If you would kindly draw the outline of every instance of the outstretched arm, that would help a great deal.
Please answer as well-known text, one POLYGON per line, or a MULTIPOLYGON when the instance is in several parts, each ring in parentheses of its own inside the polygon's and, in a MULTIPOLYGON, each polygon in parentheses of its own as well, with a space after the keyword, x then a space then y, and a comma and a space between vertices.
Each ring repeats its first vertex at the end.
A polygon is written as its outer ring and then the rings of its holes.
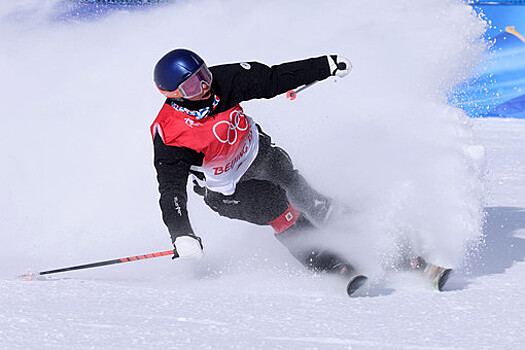
POLYGON ((302 85, 309 84, 317 80, 324 80, 330 76, 329 67, 326 56, 309 59, 275 65, 271 67, 255 62, 252 65, 252 72, 244 77, 244 79, 240 79, 240 83, 246 99, 261 98, 271 98, 302 85))
POLYGON ((302 85, 309 84, 315 81, 323 80, 333 75, 339 76, 337 66, 339 56, 323 56, 315 58, 311 58, 303 60, 284 63, 270 67, 258 62, 239 63, 216 66, 211 68, 214 78, 215 83, 214 87, 229 107, 243 101, 260 98, 271 98, 302 85))

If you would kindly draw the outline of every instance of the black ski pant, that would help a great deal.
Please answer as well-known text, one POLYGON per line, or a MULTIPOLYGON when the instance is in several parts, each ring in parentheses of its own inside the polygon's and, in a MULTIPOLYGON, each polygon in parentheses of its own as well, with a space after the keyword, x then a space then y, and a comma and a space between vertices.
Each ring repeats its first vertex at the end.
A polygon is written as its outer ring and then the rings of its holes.
POLYGON ((259 132, 259 152, 253 163, 237 184, 235 193, 227 196, 217 192, 196 188, 195 192, 201 192, 207 205, 222 216, 241 220, 260 225, 267 225, 280 216, 289 208, 290 204, 301 212, 298 218, 293 225, 283 232, 276 234, 276 238, 287 247, 291 254, 307 267, 316 270, 331 270, 342 261, 333 254, 327 253, 316 247, 315 238, 315 227, 312 222, 324 222, 332 200, 313 189, 294 167, 288 154, 281 148, 275 146, 268 135, 258 126, 259 132))
POLYGON ((253 163, 237 184, 235 193, 229 196, 208 190, 204 191, 205 202, 215 211, 226 217, 242 220, 261 225, 266 225, 284 213, 290 204, 315 223, 322 223, 325 219, 331 204, 331 200, 312 188, 298 171, 294 167, 290 157, 283 149, 272 144, 271 138, 259 128, 259 151, 253 163))
POLYGON ((235 193, 229 197, 216 192, 206 191, 205 199, 207 204, 221 215, 262 225, 267 224, 283 213, 290 203, 315 223, 322 223, 325 219, 331 204, 331 200, 312 188, 298 171, 294 167, 290 157, 283 149, 274 145, 269 135, 265 134, 258 125, 259 133, 259 151, 255 160, 237 184, 235 193))

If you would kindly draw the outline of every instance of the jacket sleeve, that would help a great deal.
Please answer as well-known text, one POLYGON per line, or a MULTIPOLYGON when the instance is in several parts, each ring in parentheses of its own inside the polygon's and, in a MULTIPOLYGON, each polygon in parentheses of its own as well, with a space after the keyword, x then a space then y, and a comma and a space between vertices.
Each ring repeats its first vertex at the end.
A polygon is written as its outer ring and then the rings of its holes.
POLYGON ((199 154, 196 151, 182 147, 169 146, 165 145, 161 137, 157 134, 154 139, 154 165, 156 169, 160 195, 160 206, 162 213, 163 220, 167 227, 173 243, 176 237, 183 235, 194 234, 189 220, 187 208, 187 193, 186 186, 191 166, 199 154))
POLYGON ((222 99, 224 96, 230 106, 240 102, 260 98, 271 98, 303 85, 328 78, 330 74, 329 64, 326 56, 285 63, 269 67, 261 63, 256 62, 227 64, 210 68, 217 82, 218 92, 222 99))

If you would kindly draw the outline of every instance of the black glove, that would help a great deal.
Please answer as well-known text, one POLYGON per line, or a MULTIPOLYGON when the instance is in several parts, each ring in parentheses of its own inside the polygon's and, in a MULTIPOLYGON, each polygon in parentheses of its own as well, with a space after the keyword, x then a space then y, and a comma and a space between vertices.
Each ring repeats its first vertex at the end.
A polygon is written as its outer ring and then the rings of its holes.
POLYGON ((205 196, 206 190, 206 188, 202 186, 200 186, 198 182, 195 180, 193 180, 193 185, 194 183, 193 190, 196 194, 197 194, 201 196, 205 196))

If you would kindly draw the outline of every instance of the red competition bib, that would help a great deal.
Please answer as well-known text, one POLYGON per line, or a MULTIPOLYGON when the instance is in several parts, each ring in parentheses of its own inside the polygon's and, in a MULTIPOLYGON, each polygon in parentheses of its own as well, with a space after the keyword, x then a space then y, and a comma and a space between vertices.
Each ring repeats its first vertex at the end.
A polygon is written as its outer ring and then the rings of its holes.
POLYGON ((195 170, 202 171, 206 177, 205 186, 211 190, 228 195, 234 194, 237 183, 256 157, 258 151, 259 143, 257 127, 251 118, 245 115, 242 108, 238 105, 226 111, 198 120, 194 117, 183 112, 177 110, 165 103, 151 127, 151 131, 153 138, 158 133, 166 145, 190 148, 205 155, 202 167, 191 166, 195 170))

